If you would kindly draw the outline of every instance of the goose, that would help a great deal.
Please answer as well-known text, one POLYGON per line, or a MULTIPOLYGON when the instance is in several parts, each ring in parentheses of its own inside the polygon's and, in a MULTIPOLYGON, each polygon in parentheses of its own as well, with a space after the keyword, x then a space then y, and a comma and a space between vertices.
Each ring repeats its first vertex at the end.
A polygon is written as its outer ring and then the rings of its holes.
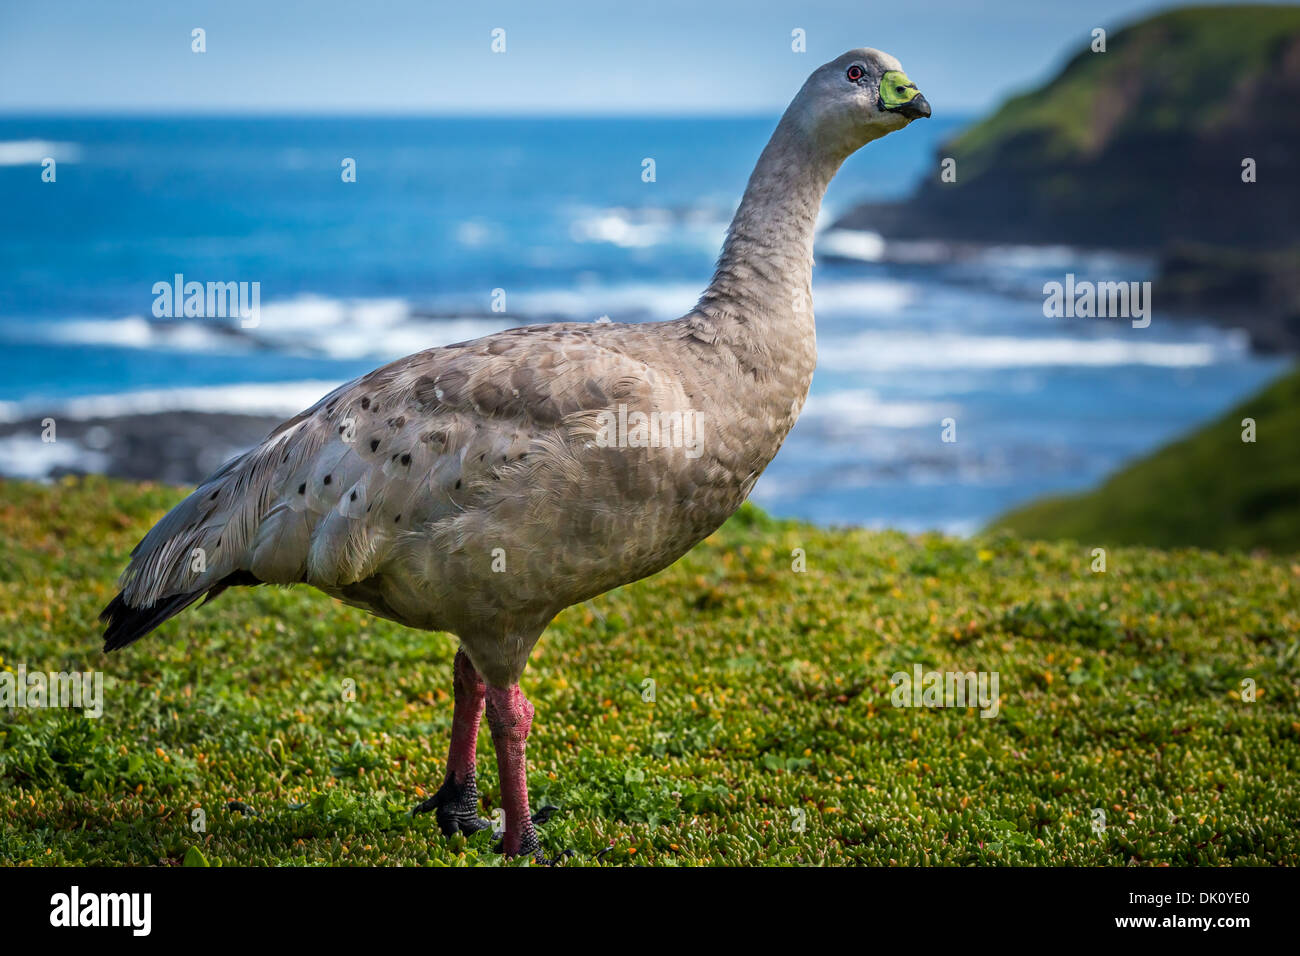
POLYGON ((526 326, 404 357, 344 385, 275 429, 260 445, 227 463, 161 519, 133 549, 115 596, 102 612, 105 652, 126 647, 206 595, 209 600, 233 586, 308 584, 341 601, 413 628, 450 633, 460 641, 453 662, 453 722, 443 783, 416 811, 432 811, 443 834, 484 830, 476 784, 476 740, 485 713, 495 751, 505 820, 499 851, 542 860, 536 827, 553 807, 531 815, 526 782, 526 746, 535 712, 519 683, 534 645, 560 610, 664 569, 720 526, 742 504, 796 421, 810 389, 816 358, 811 282, 814 229, 825 189, 845 159, 864 145, 931 113, 929 104, 893 56, 865 47, 848 52, 813 71, 781 118, 754 169, 724 241, 712 280, 691 312, 676 320, 653 323, 563 323, 526 326))

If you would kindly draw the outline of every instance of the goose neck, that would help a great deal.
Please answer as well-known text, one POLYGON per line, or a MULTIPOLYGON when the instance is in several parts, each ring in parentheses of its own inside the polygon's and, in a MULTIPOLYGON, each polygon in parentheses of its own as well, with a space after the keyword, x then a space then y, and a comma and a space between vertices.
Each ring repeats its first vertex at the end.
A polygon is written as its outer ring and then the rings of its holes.
POLYGON ((727 234, 713 279, 694 311, 714 339, 746 350, 790 352, 791 347, 801 343, 815 350, 811 293, 813 242, 822 199, 831 179, 851 150, 828 147, 804 129, 793 109, 784 116, 756 165, 727 234))

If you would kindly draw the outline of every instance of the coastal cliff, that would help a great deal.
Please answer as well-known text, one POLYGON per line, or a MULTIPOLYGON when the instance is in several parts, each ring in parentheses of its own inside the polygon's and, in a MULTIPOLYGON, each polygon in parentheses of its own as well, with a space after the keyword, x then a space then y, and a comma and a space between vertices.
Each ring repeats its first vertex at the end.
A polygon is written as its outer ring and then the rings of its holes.
POLYGON ((1300 120, 1300 6, 1184 7, 1111 32, 1104 52, 1093 52, 1087 36, 1079 38, 1081 50, 1043 87, 1012 97, 992 114, 941 145, 932 172, 905 202, 860 204, 834 224, 836 228, 876 231, 888 240, 925 239, 983 243, 1054 244, 1125 249, 1156 254, 1160 262, 1155 291, 1161 306, 1245 326, 1260 349, 1294 351, 1300 346, 1300 298, 1293 277, 1300 259, 1300 120))

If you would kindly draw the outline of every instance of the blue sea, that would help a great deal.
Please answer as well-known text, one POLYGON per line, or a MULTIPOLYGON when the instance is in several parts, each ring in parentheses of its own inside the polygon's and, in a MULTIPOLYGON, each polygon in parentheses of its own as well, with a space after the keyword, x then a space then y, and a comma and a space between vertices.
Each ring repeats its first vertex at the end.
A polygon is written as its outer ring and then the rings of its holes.
MULTIPOLYGON (((292 414, 335 385, 400 355, 526 322, 669 319, 686 312, 709 279, 723 232, 776 118, 9 118, 0 125, 0 420, 178 409, 292 414), (154 286, 179 274, 187 280, 260 283, 261 323, 245 330, 237 320, 154 318, 154 286), (43 158, 55 159, 55 182, 42 182, 43 158), (344 159, 355 160, 356 182, 341 178, 344 159), (645 158, 654 159, 654 182, 642 178, 645 158)), ((1087 488, 1113 470, 1226 409, 1282 370, 1281 361, 1251 356, 1242 333, 1168 318, 1157 307, 1149 329, 1117 320, 1044 318, 1042 286, 1051 279, 1149 279, 1152 264, 1116 255, 1059 248, 996 248, 960 256, 932 243, 886 248, 870 234, 828 230, 819 235, 814 292, 821 360, 804 416, 754 492, 771 512, 825 523, 969 532, 1008 507, 1043 494, 1087 488), (941 441, 945 418, 954 421, 956 442, 941 441)), ((860 200, 899 197, 937 168, 936 148, 961 122, 933 119, 867 147, 848 162, 826 196, 825 225, 860 200)))

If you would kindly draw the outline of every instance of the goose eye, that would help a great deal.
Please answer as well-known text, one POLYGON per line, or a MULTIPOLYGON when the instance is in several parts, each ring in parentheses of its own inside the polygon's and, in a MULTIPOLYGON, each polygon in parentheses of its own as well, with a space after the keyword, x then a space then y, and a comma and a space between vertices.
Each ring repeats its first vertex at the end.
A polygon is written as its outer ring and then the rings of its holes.
POLYGON ((864 71, 861 67, 854 65, 849 68, 847 72, 847 76, 850 81, 857 82, 865 75, 864 71))

